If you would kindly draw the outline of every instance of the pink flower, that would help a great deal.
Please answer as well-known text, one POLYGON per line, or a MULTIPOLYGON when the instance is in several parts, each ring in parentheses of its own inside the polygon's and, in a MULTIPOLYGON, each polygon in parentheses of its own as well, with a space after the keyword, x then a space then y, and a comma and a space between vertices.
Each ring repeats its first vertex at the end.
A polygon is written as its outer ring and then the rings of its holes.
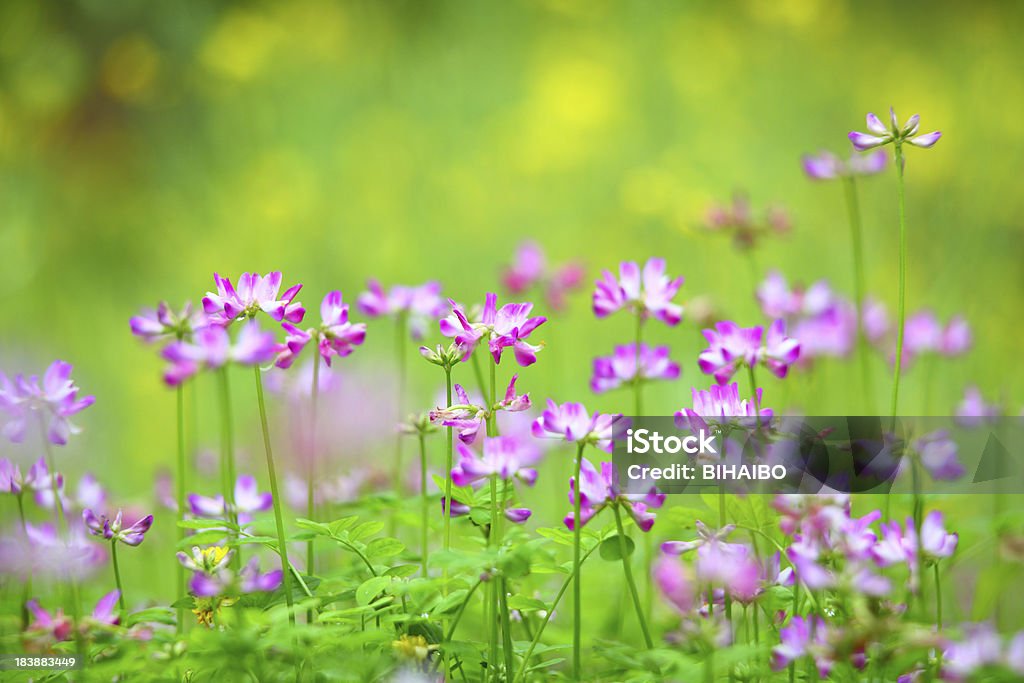
MULTIPOLYGON (((649 510, 662 507, 665 496, 653 488, 645 494, 627 494, 620 491, 613 462, 602 462, 600 472, 586 459, 582 458, 580 465, 580 480, 578 488, 580 497, 580 521, 581 527, 586 525, 596 514, 609 505, 622 505, 641 531, 648 532, 655 522, 655 514, 649 510)), ((577 483, 574 477, 570 479, 569 503, 575 506, 575 497, 577 490, 577 483)), ((569 512, 563 522, 571 531, 574 527, 574 512, 569 512)))
POLYGON ((478 455, 462 442, 457 444, 459 460, 451 472, 452 482, 459 486, 468 486, 494 475, 503 480, 518 479, 531 486, 536 480, 537 472, 532 466, 540 460, 541 456, 539 449, 512 437, 511 436, 486 437, 483 441, 482 454, 478 455))
POLYGON ((688 575, 685 565, 674 556, 662 554, 652 563, 651 576, 656 586, 672 607, 682 614, 687 614, 693 610, 695 605, 695 592, 692 577, 688 575))
POLYGON ((859 151, 864 151, 891 143, 899 145, 905 142, 911 145, 924 148, 931 148, 941 136, 941 132, 935 132, 924 134, 919 134, 919 115, 915 114, 901 127, 898 122, 894 110, 890 107, 890 123, 888 127, 873 113, 867 114, 866 123, 869 133, 863 133, 851 131, 848 136, 855 149, 859 151))
POLYGON ((965 389, 963 399, 956 409, 956 422, 965 427, 976 427, 993 421, 1001 415, 1002 411, 998 404, 986 402, 977 386, 970 386, 965 389))
POLYGON ((730 321, 723 321, 716 324, 714 329, 707 329, 702 332, 710 344, 699 356, 698 364, 703 373, 713 375, 718 384, 723 385, 742 367, 753 367, 763 363, 776 377, 785 378, 789 368, 800 356, 800 343, 786 335, 785 320, 779 319, 770 324, 766 336, 762 327, 742 328, 730 321))
MULTIPOLYGON (((692 389, 692 408, 685 408, 675 414, 675 423, 683 428, 687 425, 693 430, 708 430, 708 422, 720 424, 730 418, 756 417, 763 420, 772 418, 773 410, 761 407, 758 414, 753 401, 746 399, 740 399, 737 382, 725 386, 713 385, 706 391, 700 391, 695 388, 692 389)), ((762 405, 762 391, 759 387, 756 394, 758 407, 762 405)))
POLYGON ((53 445, 65 445, 71 435, 81 431, 67 419, 95 403, 95 396, 78 397, 79 389, 70 377, 72 365, 58 359, 50 365, 41 380, 35 375, 28 376, 17 375, 12 382, 0 372, 0 409, 7 413, 8 420, 3 429, 3 434, 13 442, 21 442, 24 438, 30 416, 35 413, 46 425, 47 438, 53 445))
POLYGON ((271 592, 275 590, 281 585, 283 577, 283 571, 278 569, 265 573, 259 572, 259 560, 254 557, 239 571, 237 578, 232 571, 225 566, 214 572, 196 571, 189 583, 190 590, 195 596, 208 598, 226 595, 243 594, 258 592, 271 592))
POLYGON ((641 381, 656 380, 674 380, 680 376, 680 366, 669 359, 669 350, 668 346, 650 347, 644 343, 640 344, 639 359, 635 343, 617 346, 612 356, 594 358, 591 387, 595 394, 618 388, 625 384, 630 384, 636 382, 638 360, 640 369, 639 376, 641 381))
MULTIPOLYGON (((271 509, 273 502, 272 495, 268 492, 259 492, 256 478, 250 475, 242 475, 237 478, 234 488, 234 510, 237 514, 239 523, 246 524, 252 520, 253 513, 266 511, 271 509)), ((226 519, 230 511, 229 506, 221 495, 212 498, 190 493, 188 497, 189 506, 193 514, 198 517, 216 519, 226 519)))
POLYGON ((779 671, 806 655, 814 659, 819 675, 823 678, 827 678, 834 663, 828 642, 825 622, 819 617, 807 617, 793 616, 788 625, 779 630, 781 643, 772 649, 772 670, 779 671))
POLYGON ((471 444, 475 441, 480 429, 491 412, 520 412, 528 409, 532 406, 529 394, 519 395, 515 387, 518 378, 517 374, 513 375, 502 399, 489 409, 484 406, 473 402, 461 384, 454 384, 454 390, 458 403, 443 408, 439 407, 430 411, 429 418, 431 422, 456 429, 461 443, 471 444))
MULTIPOLYGON (((20 495, 26 491, 40 492, 53 490, 49 471, 44 458, 40 457, 28 470, 27 474, 23 476, 18 465, 5 458, 0 460, 0 493, 8 493, 20 495)), ((56 474, 58 487, 63 487, 63 476, 56 474)), ((52 491, 49 498, 52 506, 52 491)))
POLYGON ((583 275, 582 267, 574 263, 569 263, 549 272, 544 253, 536 242, 528 241, 522 243, 516 251, 513 263, 502 273, 502 282, 506 290, 513 295, 521 295, 536 286, 544 287, 547 304, 552 310, 560 310, 564 307, 566 294, 580 286, 583 275))
MULTIPOLYGON (((91 473, 85 473, 80 479, 74 496, 65 496, 63 478, 58 474, 58 492, 64 510, 91 508, 101 508, 106 502, 106 493, 102 486, 91 473)), ((52 488, 48 483, 35 491, 34 498, 37 505, 51 510, 54 506, 54 497, 52 488)))
POLYGON ((622 416, 618 414, 595 414, 591 416, 582 404, 573 402, 559 404, 548 398, 547 409, 532 424, 532 434, 538 438, 548 438, 563 439, 570 442, 579 442, 590 443, 603 450, 611 452, 613 447, 612 440, 615 422, 622 416))
POLYGON ((175 311, 165 302, 161 302, 156 309, 143 309, 140 314, 131 318, 129 322, 132 334, 147 343, 184 339, 190 337, 194 331, 206 326, 208 322, 203 312, 193 309, 191 302, 186 302, 180 311, 175 311))
POLYGON ((254 273, 244 273, 239 277, 237 291, 232 285, 230 279, 214 274, 217 292, 208 292, 202 299, 203 307, 211 322, 225 327, 237 318, 254 318, 261 310, 276 321, 286 320, 292 323, 300 323, 306 311, 299 302, 293 300, 302 288, 301 284, 294 285, 279 296, 279 292, 282 282, 282 272, 274 271, 264 276, 254 273))
POLYGON ((82 581, 107 562, 108 554, 104 547, 91 542, 85 536, 81 526, 73 524, 67 539, 59 537, 53 524, 34 525, 29 522, 23 532, 0 537, 0 573, 15 575, 25 580, 31 577, 45 577, 63 581, 72 577, 82 581))
POLYGON ((494 362, 499 364, 505 348, 512 348, 517 362, 522 368, 536 363, 536 355, 543 346, 530 344, 526 340, 536 328, 546 322, 547 318, 542 316, 530 316, 533 307, 533 303, 509 303, 497 309, 497 294, 488 293, 479 320, 471 323, 460 305, 450 300, 452 311, 450 315, 440 321, 440 330, 443 335, 450 337, 464 350, 463 361, 470 356, 480 342, 486 341, 494 362))
POLYGON ((641 270, 637 263, 630 261, 620 263, 618 280, 610 271, 603 271, 601 279, 597 281, 593 297, 593 311, 597 317, 603 318, 621 309, 625 308, 644 317, 655 316, 670 326, 678 325, 682 317, 684 308, 671 302, 684 282, 683 276, 672 279, 665 275, 666 261, 660 258, 650 258, 641 270))
POLYGON ((348 318, 349 305, 343 303, 341 291, 332 291, 325 296, 321 304, 321 324, 317 327, 313 327, 303 330, 287 322, 281 324, 288 334, 285 342, 277 346, 278 355, 275 364, 280 368, 289 368, 310 340, 316 340, 318 352, 329 367, 333 356, 345 357, 353 352, 355 346, 361 345, 365 339, 366 327, 365 323, 349 323, 348 318))
POLYGON ((233 345, 228 330, 219 326, 212 326, 199 330, 190 341, 173 342, 165 348, 162 356, 172 364, 164 373, 165 382, 171 386, 177 386, 204 369, 217 369, 231 362, 246 365, 257 365, 271 361, 276 355, 277 345, 272 333, 262 330, 254 319, 243 324, 233 345))
POLYGON ((151 527, 154 519, 153 515, 148 515, 140 519, 129 526, 125 526, 121 509, 112 520, 103 515, 97 515, 90 509, 85 509, 82 516, 84 524, 92 535, 114 542, 119 541, 130 546, 139 546, 143 541, 145 535, 151 527))
POLYGON ((738 249, 748 249, 756 246, 758 239, 764 235, 788 233, 792 228, 792 221, 788 213, 781 206, 770 207, 764 211, 762 220, 756 220, 748 199, 743 193, 735 193, 730 205, 715 204, 707 211, 706 226, 711 231, 732 233, 734 243, 738 249))
POLYGON ((844 160, 829 152, 823 150, 816 155, 805 155, 802 159, 803 168, 807 176, 813 180, 828 180, 837 178, 873 175, 882 172, 888 163, 888 155, 884 150, 878 149, 869 154, 855 154, 844 160))
POLYGON ((938 430, 921 436, 914 440, 913 448, 917 453, 922 465, 936 481, 949 481, 958 479, 965 474, 965 469, 959 461, 957 444, 949 436, 948 430, 938 430))
POLYGON ((411 337, 418 340, 423 336, 429 323, 440 318, 444 313, 446 307, 440 294, 441 288, 439 283, 431 281, 419 286, 411 287, 394 285, 389 292, 385 292, 378 281, 372 279, 367 282, 367 291, 357 297, 357 306, 363 314, 372 317, 391 316, 389 317, 405 316, 411 337))

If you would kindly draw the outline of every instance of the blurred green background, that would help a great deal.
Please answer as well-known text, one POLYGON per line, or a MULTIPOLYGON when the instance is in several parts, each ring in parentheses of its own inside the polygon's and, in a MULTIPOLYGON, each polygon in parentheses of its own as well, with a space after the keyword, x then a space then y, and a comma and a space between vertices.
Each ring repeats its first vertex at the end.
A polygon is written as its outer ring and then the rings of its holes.
MULTIPOLYGON (((951 411, 969 382, 1020 410, 1024 375, 1019 361, 1024 301, 1021 170, 1024 53, 1019 34, 1024 6, 1012 3, 918 3, 752 0, 745 2, 619 3, 585 0, 514 2, 141 2, 8 0, 0 9, 0 368, 43 368, 55 356, 73 362, 78 383, 99 401, 78 420, 87 431, 60 456, 68 470, 119 471, 110 483, 122 497, 147 498, 155 467, 170 465, 174 451, 174 398, 160 383, 161 361, 129 335, 127 319, 143 305, 199 299, 212 285, 212 275, 283 269, 286 283, 304 282, 302 299, 313 312, 325 290, 340 288, 352 302, 368 277, 410 284, 438 278, 449 296, 480 302, 521 239, 536 238, 555 262, 579 258, 588 268, 585 288, 538 334, 549 346, 519 384, 538 401, 549 395, 611 410, 629 403, 626 394, 592 395, 587 387, 591 358, 631 339, 633 325, 625 316, 595 321, 589 307, 590 282, 624 258, 665 256, 672 274, 685 274, 684 298, 709 294, 721 312, 744 324, 760 323, 749 259, 700 225, 708 205, 743 189, 758 208, 779 204, 790 209, 796 226, 788 237, 768 241, 754 253, 758 278, 772 267, 803 283, 826 277, 844 294, 851 291, 847 222, 839 184, 805 180, 799 155, 823 148, 847 154, 846 132, 862 128, 865 112, 921 113, 923 129, 945 133, 935 149, 908 151, 909 311, 931 306, 943 320, 961 311, 975 331, 975 351, 936 370, 931 411, 951 411)), ((864 412, 853 363, 827 361, 786 381, 766 381, 765 405, 819 413, 864 412)), ((897 233, 894 174, 862 182, 869 289, 895 309, 897 233)), ((646 405, 665 414, 689 403, 689 387, 710 384, 696 369, 698 331, 691 320, 676 329, 648 325, 648 339, 671 344, 685 371, 680 383, 650 388, 646 405)), ((341 366, 384 373, 393 356, 390 325, 372 321, 366 345, 341 366)), ((242 446, 255 446, 251 389, 240 376, 236 393, 242 446)), ((413 403, 431 407, 439 373, 412 360, 413 403)), ((925 381, 915 367, 907 375, 903 412, 923 411, 925 381)), ((885 405, 889 368, 875 357, 876 405, 885 405)), ((203 441, 215 446, 216 413, 200 415, 203 441)))

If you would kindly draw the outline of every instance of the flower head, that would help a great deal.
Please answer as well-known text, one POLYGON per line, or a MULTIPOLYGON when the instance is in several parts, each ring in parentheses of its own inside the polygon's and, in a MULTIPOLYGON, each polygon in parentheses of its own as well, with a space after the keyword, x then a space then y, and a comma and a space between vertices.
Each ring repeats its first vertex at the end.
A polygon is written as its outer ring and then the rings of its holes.
POLYGON ((791 663, 805 656, 810 656, 814 660, 820 676, 826 679, 834 664, 828 644, 825 622, 819 617, 809 617, 793 616, 788 624, 779 630, 781 643, 772 649, 772 669, 779 672, 791 663))
POLYGON ((921 436, 914 440, 912 447, 917 454, 921 463, 933 478, 938 481, 950 481, 958 479, 965 474, 965 470, 958 458, 958 446, 950 437, 947 430, 938 430, 921 436))
POLYGON ((770 324, 766 335, 763 327, 742 328, 730 321, 717 322, 714 329, 705 329, 703 333, 710 346, 699 354, 698 364, 703 373, 713 375, 718 384, 723 385, 742 367, 754 367, 762 363, 776 376, 782 378, 786 376, 789 366, 795 362, 800 354, 800 343, 786 335, 785 320, 779 319, 770 324))
POLYGON ((153 515, 148 515, 136 521, 129 526, 125 526, 122 510, 118 510, 117 514, 112 520, 103 515, 97 515, 90 509, 84 509, 83 514, 83 521, 86 527, 92 535, 114 542, 121 542, 130 546, 139 546, 143 541, 145 535, 151 527, 154 519, 153 515))
MULTIPOLYGON (((622 492, 618 482, 614 465, 610 462, 602 462, 600 472, 586 459, 580 461, 580 482, 570 477, 569 503, 574 505, 577 492, 580 497, 580 523, 583 527, 600 511, 609 505, 621 505, 642 531, 648 532, 655 522, 655 514, 649 510, 662 507, 665 496, 652 487, 646 494, 627 494, 622 492)), ((570 530, 574 528, 575 520, 574 512, 569 512, 563 521, 570 530)))
POLYGON ((620 263, 618 280, 610 271, 603 271, 601 279, 597 281, 593 295, 593 311, 597 317, 602 318, 624 308, 644 317, 655 316, 671 327, 680 323, 683 313, 683 307, 672 302, 684 281, 682 276, 671 279, 665 274, 666 264, 663 258, 649 258, 642 270, 636 262, 628 261, 620 263))
POLYGON ((171 363, 164 375, 164 381, 171 386, 177 386, 204 369, 217 369, 231 362, 246 365, 258 365, 273 360, 278 348, 272 333, 262 330, 256 321, 249 321, 242 325, 236 340, 232 343, 228 330, 220 326, 210 326, 196 332, 191 341, 176 341, 167 346, 161 355, 171 363))
MULTIPOLYGON (((40 457, 28 470, 23 476, 19 466, 6 458, 0 460, 0 493, 8 493, 19 495, 28 490, 39 492, 52 490, 52 484, 50 478, 50 473, 43 457, 40 457)), ((63 487, 63 477, 57 473, 57 487, 63 487)), ((52 501, 52 492, 49 497, 52 501)))
POLYGON ((333 291, 324 296, 321 305, 321 322, 319 326, 303 330, 288 322, 281 323, 287 334, 286 341, 276 347, 278 354, 274 364, 281 368, 289 368, 296 358, 310 341, 315 341, 319 355, 329 367, 333 356, 344 357, 350 355, 356 346, 361 345, 365 339, 366 327, 365 323, 350 323, 348 319, 349 306, 343 302, 341 291, 333 291))
MULTIPOLYGON (((234 509, 240 524, 246 524, 251 521, 253 513, 266 511, 271 509, 273 502, 271 492, 259 492, 255 477, 248 475, 241 475, 236 480, 233 493, 234 503, 234 509)), ((212 498, 190 493, 188 500, 191 512, 198 517, 216 519, 225 519, 229 512, 229 505, 221 495, 212 498)))
POLYGON ((765 210, 761 220, 756 219, 748 199, 744 194, 738 192, 733 197, 731 204, 726 205, 718 204, 712 206, 707 212, 706 225, 709 230, 717 232, 730 232, 733 236, 734 244, 740 249, 748 249, 754 247, 761 236, 772 234, 786 234, 792 229, 792 222, 789 215, 782 207, 774 206, 765 210))
MULTIPOLYGON (((96 478, 90 473, 86 473, 80 478, 74 496, 65 496, 64 482, 63 477, 58 474, 58 493, 64 510, 92 508, 102 508, 106 501, 106 492, 96 478)), ((36 489, 34 496, 35 503, 42 507, 50 509, 54 508, 54 498, 53 487, 48 484, 36 489)))
POLYGON ((71 434, 76 434, 80 431, 68 418, 95 403, 95 396, 78 397, 79 389, 71 378, 72 364, 57 360, 50 365, 41 380, 35 375, 27 376, 17 375, 12 382, 0 372, 0 409, 7 413, 8 419, 2 433, 14 442, 21 442, 24 438, 30 416, 36 413, 46 426, 47 439, 54 445, 66 445, 71 434))
POLYGON ((692 430, 706 430, 709 422, 722 424, 729 418, 757 417, 763 420, 772 418, 773 410, 761 407, 758 413, 757 407, 763 405, 761 398, 763 389, 757 388, 757 402, 746 399, 740 399, 738 384, 734 382, 726 386, 712 385, 707 391, 692 389, 692 408, 685 408, 675 414, 676 424, 682 426, 688 424, 692 430))
POLYGON ((457 443, 459 460, 451 472, 452 482, 459 486, 467 486, 494 475, 503 480, 519 479, 531 486, 536 480, 537 472, 532 466, 540 460, 541 452, 531 444, 509 436, 486 437, 483 441, 482 452, 479 456, 463 443, 457 443))
POLYGON ((230 561, 233 551, 221 546, 210 546, 203 549, 193 545, 191 555, 180 550, 176 555, 179 561, 185 568, 195 572, 201 572, 209 574, 214 574, 226 568, 230 561))
POLYGON ((385 292, 378 281, 372 279, 367 282, 367 291, 360 294, 357 300, 357 306, 362 313, 370 317, 396 316, 405 316, 412 339, 421 339, 429 323, 441 317, 445 310, 444 301, 440 294, 441 290, 440 284, 432 281, 418 286, 411 287, 399 285, 393 286, 389 292, 385 292))
POLYGON ((859 151, 865 151, 891 143, 899 145, 905 142, 911 145, 924 148, 931 148, 939 139, 942 133, 937 131, 919 135, 919 122, 920 118, 918 114, 911 116, 903 126, 899 125, 894 109, 890 107, 890 120, 888 128, 874 113, 867 114, 866 123, 869 133, 851 131, 848 136, 855 149, 859 151))
POLYGON ((672 607, 682 614, 686 614, 692 611, 695 605, 695 592, 693 578, 687 571, 687 567, 674 556, 662 553, 654 562, 651 569, 651 576, 656 586, 672 607))
POLYGON ((534 436, 538 438, 546 438, 563 439, 570 442, 590 443, 603 450, 611 452, 613 447, 612 440, 615 423, 622 416, 617 414, 603 414, 595 413, 591 416, 583 404, 572 402, 559 404, 548 398, 547 409, 534 422, 531 429, 534 436))
POLYGON ((543 251, 537 243, 528 241, 521 244, 514 254, 514 262, 502 273, 502 282, 506 290, 513 295, 524 294, 537 285, 544 288, 546 301, 551 309, 560 310, 564 307, 566 294, 580 286, 583 276, 583 269, 579 264, 571 263, 549 270, 543 251))
POLYGON ((203 598, 274 591, 282 584, 283 572, 279 569, 263 573, 259 572, 259 560, 254 556, 236 575, 227 566, 221 566, 214 571, 196 571, 189 583, 189 588, 193 595, 203 598))
POLYGON ((301 303, 294 300, 303 285, 297 284, 287 289, 283 294, 279 294, 282 281, 282 272, 274 271, 264 276, 256 273, 244 273, 239 277, 237 290, 228 278, 224 278, 215 273, 213 278, 218 292, 208 292, 202 299, 203 307, 211 322, 225 327, 237 318, 255 318, 259 312, 265 313, 278 322, 285 320, 292 323, 300 323, 306 311, 301 303))
POLYGON ((956 422, 965 427, 975 427, 993 421, 1002 414, 1001 406, 996 403, 988 403, 977 386, 970 386, 965 389, 963 398, 956 408, 956 422))
POLYGON ((430 411, 428 416, 431 422, 454 428, 458 431, 458 437, 462 443, 471 444, 475 441, 481 427, 489 416, 500 411, 513 413, 528 410, 532 404, 529 394, 518 394, 515 386, 518 378, 517 374, 513 375, 502 399, 489 408, 471 400, 464 388, 458 384, 454 384, 454 390, 458 403, 443 408, 439 407, 430 411))
POLYGON ((487 293, 485 303, 478 320, 471 322, 459 304, 450 300, 451 314, 440 321, 440 330, 443 335, 450 337, 464 350, 463 360, 467 359, 481 342, 486 342, 495 364, 500 363, 504 349, 511 347, 518 364, 524 368, 536 362, 536 355, 543 346, 530 344, 527 340, 533 331, 546 322, 547 318, 542 316, 530 316, 533 307, 533 303, 508 303, 497 309, 497 294, 487 293))
POLYGON ((151 343, 189 338, 193 332, 206 326, 209 322, 203 312, 193 309, 192 302, 186 302, 179 311, 175 311, 167 303, 162 301, 156 309, 143 309, 140 314, 132 317, 129 322, 132 334, 147 343, 151 343))
POLYGON ((594 358, 591 388, 596 394, 620 387, 637 381, 637 368, 639 363, 639 381, 660 380, 674 380, 680 376, 680 366, 669 359, 669 350, 667 346, 651 347, 644 343, 640 343, 639 354, 635 343, 616 346, 614 355, 594 358))
POLYGON ((802 163, 805 174, 813 180, 828 180, 837 178, 863 176, 878 174, 884 170, 888 162, 888 155, 884 150, 878 149, 868 154, 855 154, 844 160, 827 151, 822 151, 815 155, 804 155, 802 163))

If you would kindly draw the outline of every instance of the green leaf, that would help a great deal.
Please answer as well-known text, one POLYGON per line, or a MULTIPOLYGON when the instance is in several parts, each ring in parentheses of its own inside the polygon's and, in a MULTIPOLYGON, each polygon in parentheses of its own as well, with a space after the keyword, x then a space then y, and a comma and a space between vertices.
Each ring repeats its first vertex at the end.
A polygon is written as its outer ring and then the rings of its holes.
POLYGON ((358 516, 349 516, 331 522, 328 526, 329 530, 332 535, 337 535, 355 525, 358 520, 358 516))
MULTIPOLYGON (((175 624, 175 615, 174 610, 166 607, 154 607, 141 610, 127 616, 125 626, 130 627, 140 623, 150 623, 171 624, 175 624)), ((189 606, 191 606, 191 598, 189 598, 189 606)))
POLYGON ((314 532, 320 535, 331 536, 331 532, 327 525, 303 518, 297 518, 294 523, 300 527, 314 532))
MULTIPOLYGON (((452 498, 457 501, 469 505, 474 501, 474 491, 469 487, 456 486, 453 483, 451 487, 452 498)), ((445 477, 433 473, 432 478, 438 490, 444 494, 446 483, 445 477)))
POLYGON ((405 564, 391 567, 385 571, 385 575, 397 578, 405 578, 416 574, 419 570, 421 566, 414 564, 405 564))
POLYGON ((537 533, 541 536, 562 545, 570 546, 574 546, 574 538, 573 533, 564 529, 554 528, 538 528, 537 533))
POLYGON ((391 557, 402 553, 405 549, 405 545, 395 538, 387 538, 379 538, 375 539, 368 544, 365 553, 369 558, 380 558, 391 557))
POLYGON ((392 579, 390 576, 377 576, 369 579, 361 584, 356 591, 356 602, 360 605, 367 605, 381 592, 391 583, 392 579))
POLYGON ((229 545, 269 544, 267 543, 276 544, 277 540, 275 537, 267 536, 252 536, 232 540, 229 545))
POLYGON ((223 540, 229 532, 222 529, 207 529, 198 532, 181 540, 177 544, 177 548, 186 550, 194 546, 201 546, 215 544, 223 540))
POLYGON ((507 602, 509 609, 516 609, 522 611, 547 611, 548 607, 544 602, 538 599, 526 596, 518 595, 514 595, 509 597, 507 602))
POLYGON ((176 521, 179 528, 194 529, 211 529, 213 528, 222 529, 233 526, 224 520, 204 519, 189 519, 176 521))
POLYGON ((180 598, 172 603, 169 607, 173 609, 183 608, 187 609, 191 609, 195 606, 194 599, 191 595, 187 595, 187 596, 180 598))
POLYGON ((349 531, 349 540, 354 541, 369 537, 381 531, 384 527, 383 521, 374 520, 362 523, 349 531))
POLYGON ((433 615, 438 616, 453 610, 462 603, 469 591, 466 589, 460 589, 454 591, 440 601, 432 610, 433 615))
POLYGON ((481 507, 477 506, 470 509, 469 516, 474 523, 480 526, 489 526, 491 523, 491 514, 489 508, 481 507))
MULTIPOLYGON (((620 543, 620 538, 617 534, 609 537, 602 542, 599 548, 599 553, 602 559, 609 561, 619 561, 623 559, 622 551, 620 543)), ((635 544, 629 536, 623 536, 626 549, 625 556, 628 557, 632 554, 635 548, 635 544)))

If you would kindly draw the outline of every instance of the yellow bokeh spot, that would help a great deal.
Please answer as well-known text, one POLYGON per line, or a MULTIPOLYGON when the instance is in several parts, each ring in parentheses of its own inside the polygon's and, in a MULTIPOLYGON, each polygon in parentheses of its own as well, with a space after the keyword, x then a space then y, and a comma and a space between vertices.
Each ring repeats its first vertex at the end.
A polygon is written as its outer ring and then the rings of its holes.
POLYGON ((275 47, 279 44, 283 36, 283 32, 279 25, 258 13, 241 10, 234 10, 226 14, 201 48, 200 59, 209 69, 223 76, 242 81, 250 80, 260 72, 269 60, 275 47))

